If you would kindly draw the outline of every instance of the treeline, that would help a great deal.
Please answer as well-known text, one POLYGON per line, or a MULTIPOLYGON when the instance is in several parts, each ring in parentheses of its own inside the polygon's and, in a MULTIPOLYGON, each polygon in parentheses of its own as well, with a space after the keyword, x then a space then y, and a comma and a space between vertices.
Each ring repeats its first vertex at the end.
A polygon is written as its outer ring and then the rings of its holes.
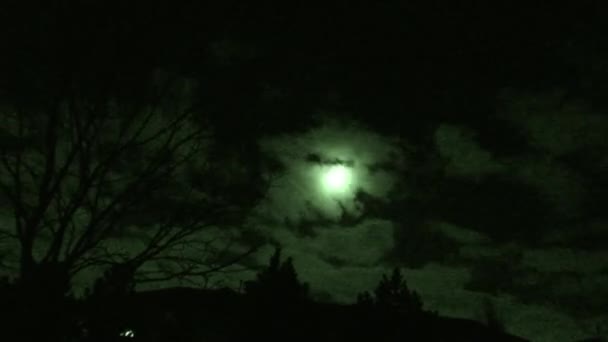
POLYGON ((177 288, 137 293, 132 282, 132 270, 123 267, 109 270, 79 299, 74 298, 66 286, 64 296, 51 298, 43 289, 23 289, 18 282, 4 281, 1 293, 3 335, 24 340, 44 339, 48 341, 117 341, 122 340, 145 341, 244 341, 252 339, 310 341, 346 341, 365 339, 387 341, 419 340, 432 341, 525 341, 505 333, 500 325, 493 326, 472 321, 442 317, 425 309, 419 294, 410 288, 399 268, 395 268, 392 273, 383 275, 375 289, 361 293, 354 304, 347 305, 318 302, 311 298, 308 284, 300 280, 294 267, 292 258, 282 259, 281 249, 277 248, 266 267, 259 271, 256 278, 246 282, 242 293, 228 289, 216 290, 185 288, 177 288))

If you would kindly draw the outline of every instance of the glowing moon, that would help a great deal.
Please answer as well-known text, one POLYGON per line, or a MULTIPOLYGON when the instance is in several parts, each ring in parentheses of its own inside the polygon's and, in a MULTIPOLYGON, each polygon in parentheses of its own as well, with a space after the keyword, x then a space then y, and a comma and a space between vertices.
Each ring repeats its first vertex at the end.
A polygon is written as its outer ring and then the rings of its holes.
POLYGON ((330 192, 342 192, 346 190, 349 186, 351 182, 351 173, 349 169, 340 165, 330 167, 324 174, 323 177, 323 185, 326 190, 330 192))

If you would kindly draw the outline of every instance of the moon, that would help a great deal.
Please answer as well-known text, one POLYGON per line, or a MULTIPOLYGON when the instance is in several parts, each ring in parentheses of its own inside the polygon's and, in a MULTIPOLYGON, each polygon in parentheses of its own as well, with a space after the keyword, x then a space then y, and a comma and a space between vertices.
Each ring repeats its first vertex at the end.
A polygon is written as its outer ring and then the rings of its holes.
POLYGON ((323 187, 327 192, 334 193, 342 193, 346 191, 350 186, 352 177, 351 172, 347 167, 340 165, 335 165, 330 167, 324 172, 322 180, 323 187))

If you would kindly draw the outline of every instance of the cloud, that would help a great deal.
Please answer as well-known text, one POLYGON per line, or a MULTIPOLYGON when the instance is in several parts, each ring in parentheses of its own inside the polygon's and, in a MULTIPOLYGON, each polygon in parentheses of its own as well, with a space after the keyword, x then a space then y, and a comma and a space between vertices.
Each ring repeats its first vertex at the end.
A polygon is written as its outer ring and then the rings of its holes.
POLYGON ((546 233, 543 239, 546 244, 550 245, 583 248, 591 250, 605 250, 605 246, 602 242, 608 240, 608 220, 601 218, 593 218, 591 217, 580 222, 568 224, 569 225, 558 230, 551 231, 546 233))
MULTIPOLYGON (((275 240, 281 243, 284 255, 293 257, 295 266, 302 280, 310 283, 314 291, 327 293, 331 294, 332 300, 340 302, 351 302, 355 300, 358 293, 372 288, 387 267, 382 265, 381 260, 386 253, 394 247, 393 226, 390 222, 378 220, 368 220, 359 225, 345 228, 338 225, 319 227, 314 228, 316 233, 312 236, 302 237, 290 230, 279 227, 269 230, 268 234, 275 240)), ((265 265, 271 252, 268 248, 258 254, 258 262, 265 265)))
POLYGON ((328 229, 322 229, 315 240, 310 242, 314 244, 319 256, 325 258, 332 258, 355 265, 366 266, 371 266, 379 263, 386 253, 394 247, 393 225, 390 221, 373 220, 369 220, 357 226, 345 228, 339 226, 328 229))
POLYGON ((603 271, 608 271, 608 251, 588 251, 565 248, 549 248, 523 250, 522 264, 526 266, 530 267, 542 272, 574 272, 587 275, 603 271))
POLYGON ((318 115, 319 126, 305 132, 267 137, 259 142, 264 152, 277 158, 284 167, 284 173, 276 180, 271 189, 266 202, 258 208, 258 216, 263 216, 276 223, 287 221, 294 222, 318 219, 339 220, 345 209, 351 216, 361 215, 361 207, 354 201, 357 190, 362 190, 373 196, 382 197, 392 190, 396 182, 395 171, 404 167, 405 161, 400 151, 398 140, 379 135, 352 121, 346 121, 325 115, 318 115), (323 169, 334 163, 341 163, 347 166, 352 174, 352 185, 349 191, 336 194, 328 193, 323 185, 323 169), (371 171, 374 166, 385 166, 371 171), (317 156, 311 159, 311 155, 317 156))
POLYGON ((570 100, 566 101, 560 92, 540 94, 518 94, 512 97, 503 112, 498 116, 517 125, 528 138, 530 145, 538 150, 551 156, 559 156, 572 153, 582 148, 608 148, 608 140, 605 133, 608 129, 608 119, 605 115, 593 113, 589 108, 570 100))
MULTIPOLYGON (((314 237, 299 237, 290 230, 277 228, 271 233, 275 239, 281 243, 284 257, 292 257, 300 280, 310 283, 312 295, 336 302, 351 303, 356 300, 357 294, 363 291, 372 289, 380 278, 382 273, 388 269, 378 261, 386 251, 392 247, 392 233, 390 224, 382 226, 382 223, 372 223, 355 227, 344 228, 338 227, 327 227, 319 228, 320 232, 314 237)), ((273 247, 267 246, 256 255, 258 265, 266 265, 273 251, 273 247)))
POLYGON ((493 245, 487 244, 481 245, 464 245, 459 248, 459 254, 461 258, 469 260, 473 260, 499 257, 503 252, 500 246, 493 245))
POLYGON ((470 272, 466 267, 458 266, 449 266, 436 263, 430 263, 419 269, 405 269, 404 274, 409 287, 420 294, 426 309, 437 310, 440 314, 458 317, 468 317, 470 314, 471 296, 475 296, 474 292, 465 290, 464 285, 470 277, 470 272))
MULTIPOLYGON (((604 317, 600 316, 582 321, 570 315, 545 304, 525 303, 513 295, 504 294, 491 296, 485 293, 468 290, 464 288, 471 276, 470 270, 466 266, 454 267, 433 263, 421 269, 405 270, 405 276, 411 288, 419 292, 427 309, 436 310, 442 315, 480 320, 483 301, 489 298, 495 305, 497 311, 504 322, 508 332, 536 341, 567 342, 587 337, 593 336, 595 325, 605 326, 608 316, 604 317)), ((508 249, 513 247, 504 247, 508 249)))
POLYGON ((474 230, 465 228, 446 222, 442 221, 438 221, 430 224, 433 229, 440 232, 452 240, 459 243, 466 244, 477 244, 489 242, 489 238, 481 233, 474 230))
MULTIPOLYGON (((560 213, 572 217, 580 212, 586 195, 581 173, 555 157, 576 149, 553 143, 537 128, 526 130, 526 136, 539 151, 529 151, 516 157, 498 157, 480 145, 473 129, 461 125, 441 124, 434 133, 436 151, 446 163, 446 173, 467 182, 456 188, 450 207, 479 195, 470 213, 459 213, 471 219, 455 224, 439 216, 435 221, 426 216, 420 220, 426 223, 421 232, 410 226, 382 220, 367 220, 349 227, 340 226, 337 222, 343 207, 356 217, 362 213, 351 196, 331 199, 319 190, 318 167, 335 162, 351 165, 359 188, 378 198, 383 198, 391 191, 403 191, 396 188, 398 172, 410 167, 408 158, 399 148, 400 142, 369 131, 363 125, 323 117, 318 128, 298 134, 268 137, 260 143, 264 150, 275 155, 285 167, 285 175, 271 192, 270 201, 264 204, 260 213, 273 218, 263 229, 266 235, 283 245, 285 255, 292 256, 301 279, 310 283, 317 296, 329 295, 337 302, 353 302, 360 291, 373 290, 383 273, 388 273, 393 265, 406 265, 405 259, 416 256, 408 255, 400 260, 382 258, 389 252, 404 249, 425 259, 415 269, 405 268, 406 279, 411 287, 420 293, 427 308, 436 310, 445 315, 477 319, 483 300, 489 295, 483 291, 494 286, 498 295, 492 296, 505 320, 509 331, 540 341, 561 341, 567 330, 579 331, 569 337, 584 337, 574 317, 565 313, 566 307, 551 306, 545 301, 564 299, 579 291, 596 291, 606 281, 595 261, 608 258, 602 254, 587 254, 574 250, 547 248, 539 248, 527 251, 520 243, 494 244, 492 238, 508 236, 507 242, 524 236, 535 229, 549 230, 554 241, 560 238, 559 227, 538 224, 545 214, 543 196, 560 213), (556 277, 568 270, 587 277, 579 284, 564 276, 556 277), (423 241, 443 251, 440 258, 429 258, 434 248, 423 248, 423 241), (295 227, 305 220, 309 234, 301 234, 295 227), (528 290, 538 301, 522 302, 528 290), (527 210, 541 201, 540 209, 527 210), (455 247, 449 254, 444 251, 451 244, 455 247), (472 280, 477 281, 478 289, 470 286, 472 280), (554 286, 536 287, 553 282, 554 286), (495 274, 501 275, 497 283, 495 274)), ((577 146, 602 145, 602 138, 595 133, 577 146)), ((533 124, 515 116, 511 119, 531 127, 541 127, 538 122, 533 124)), ((258 261, 267 264, 268 254, 258 261)), ((401 180, 401 185, 406 186, 408 180, 401 180)), ((589 124, 577 130, 591 128, 589 124)))
POLYGON ((383 273, 387 272, 386 268, 380 265, 372 267, 366 267, 348 266, 341 268, 324 267, 320 262, 317 269, 307 273, 305 269, 301 273, 303 278, 311 282, 313 295, 316 292, 327 296, 332 302, 350 304, 355 302, 358 294, 364 291, 373 290, 377 284, 383 273), (322 284, 322 287, 319 286, 315 287, 315 284, 322 284))
POLYGON ((509 163, 509 173, 521 181, 536 188, 548 201, 554 205, 558 212, 562 215, 577 215, 580 211, 586 193, 582 176, 578 174, 564 165, 549 158, 542 158, 530 156, 519 157, 512 159, 509 163))
POLYGON ((587 332, 580 323, 567 314, 561 313, 545 306, 537 305, 528 305, 516 302, 512 302, 500 307, 506 318, 505 322, 509 331, 520 336, 526 337, 534 341, 541 342, 568 342, 577 340, 591 336, 591 331, 587 332))
POLYGON ((488 174, 496 173, 501 171, 505 168, 500 162, 495 159, 491 153, 480 146, 475 139, 475 134, 473 130, 466 127, 446 124, 442 124, 436 129, 434 137, 436 146, 440 155, 447 160, 448 164, 447 169, 448 174, 478 179, 488 174))

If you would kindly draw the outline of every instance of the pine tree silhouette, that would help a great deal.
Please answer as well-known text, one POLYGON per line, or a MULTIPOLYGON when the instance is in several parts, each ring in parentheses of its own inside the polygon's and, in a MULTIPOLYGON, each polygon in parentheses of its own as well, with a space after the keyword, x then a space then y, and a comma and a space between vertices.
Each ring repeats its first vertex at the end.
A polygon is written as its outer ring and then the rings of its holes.
POLYGON ((391 311, 408 314, 414 314, 422 312, 422 302, 417 292, 410 290, 399 268, 394 268, 390 278, 385 273, 382 278, 382 279, 374 291, 375 297, 375 304, 378 308, 391 311))
POLYGON ((246 329, 248 338, 253 337, 268 340, 293 340, 301 332, 299 328, 306 321, 302 315, 302 309, 308 299, 308 284, 300 282, 291 257, 281 262, 281 248, 276 248, 274 253, 270 258, 268 266, 259 272, 255 280, 245 282, 245 293, 251 300, 250 327, 246 329))
POLYGON ((282 302, 303 300, 308 298, 308 284, 300 282, 296 271, 293 265, 293 260, 290 256, 286 261, 281 262, 281 248, 277 247, 270 259, 268 267, 258 273, 256 280, 245 282, 245 293, 272 302, 278 301, 282 302))
POLYGON ((372 307, 378 311, 395 314, 417 314, 422 312, 423 308, 423 304, 419 295, 416 291, 410 290, 399 268, 394 268, 391 276, 383 274, 382 279, 373 291, 373 296, 368 291, 359 294, 357 300, 357 304, 362 307, 372 307))
POLYGON ((359 334, 373 340, 386 340, 388 341, 408 339, 413 337, 423 329, 420 325, 424 323, 421 321, 423 310, 423 304, 417 292, 410 290, 399 268, 394 268, 390 276, 383 274, 382 278, 372 293, 367 291, 359 294, 357 298, 357 305, 363 315, 359 317, 363 320, 362 323, 366 327, 360 327, 359 334))
POLYGON ((357 297, 357 304, 360 308, 364 310, 368 310, 372 308, 374 305, 374 299, 371 294, 367 291, 361 293, 359 293, 357 297))

